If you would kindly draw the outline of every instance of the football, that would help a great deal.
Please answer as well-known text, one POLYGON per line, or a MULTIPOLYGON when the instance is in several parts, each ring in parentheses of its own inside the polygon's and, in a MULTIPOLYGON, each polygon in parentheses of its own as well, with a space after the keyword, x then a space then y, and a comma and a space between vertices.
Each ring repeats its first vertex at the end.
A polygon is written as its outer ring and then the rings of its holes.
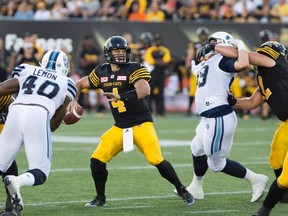
POLYGON ((74 124, 80 120, 83 114, 83 108, 81 106, 77 106, 79 107, 73 109, 72 112, 67 112, 62 121, 63 124, 69 125, 74 124))

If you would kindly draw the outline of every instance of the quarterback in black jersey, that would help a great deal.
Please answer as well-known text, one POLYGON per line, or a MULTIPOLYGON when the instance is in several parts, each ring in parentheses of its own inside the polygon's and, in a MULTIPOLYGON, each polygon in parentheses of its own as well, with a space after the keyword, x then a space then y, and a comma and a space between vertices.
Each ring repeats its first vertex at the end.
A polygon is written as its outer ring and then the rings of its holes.
MULTIPOLYGON (((275 134, 271 144, 270 165, 275 172, 276 178, 270 187, 269 191, 261 207, 253 216, 268 216, 277 203, 281 201, 288 189, 288 87, 288 73, 287 50, 282 44, 274 41, 269 41, 264 43, 254 52, 249 52, 249 60, 252 65, 256 66, 258 71, 257 75, 258 87, 253 94, 249 97, 237 99, 230 95, 228 99, 229 104, 241 109, 251 110, 266 102, 270 107, 278 118, 282 122, 275 134)), ((230 55, 237 52, 225 47, 222 51, 224 55, 230 55)))
MULTIPOLYGON (((149 82, 151 78, 150 74, 143 65, 135 62, 130 62, 130 55, 131 51, 127 42, 123 37, 117 36, 112 36, 105 42, 104 49, 104 55, 107 62, 99 65, 88 75, 76 82, 76 86, 80 93, 83 88, 89 88, 102 89, 109 102, 110 106, 115 122, 115 124, 102 135, 96 150, 92 153, 90 166, 96 190, 96 197, 84 206, 89 207, 106 206, 105 186, 108 176, 108 172, 106 165, 113 157, 123 150, 124 152, 133 150, 133 143, 145 155, 146 159, 149 163, 157 168, 162 177, 166 179, 175 186, 178 193, 187 205, 191 205, 195 202, 193 196, 188 192, 179 179, 173 167, 162 155, 158 138, 155 131, 152 117, 144 98, 150 94, 150 89, 149 82)), ((68 109, 71 109, 79 104, 75 100, 70 103, 68 109)))

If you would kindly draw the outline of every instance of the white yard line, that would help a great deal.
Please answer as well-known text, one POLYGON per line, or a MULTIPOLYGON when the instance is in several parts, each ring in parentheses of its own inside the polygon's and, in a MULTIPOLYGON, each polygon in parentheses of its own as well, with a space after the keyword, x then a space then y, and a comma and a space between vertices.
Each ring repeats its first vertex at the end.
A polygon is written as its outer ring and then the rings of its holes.
MULTIPOLYGON (((59 143, 72 143, 91 144, 98 144, 100 138, 98 137, 70 136, 63 136, 55 135, 53 136, 52 137, 52 142, 59 143)), ((169 147, 190 146, 191 140, 171 140, 161 139, 160 141, 160 145, 164 147, 169 147)), ((242 146, 247 145, 245 146, 254 145, 263 145, 270 144, 271 140, 267 140, 267 141, 241 142, 236 142, 232 145, 240 145, 242 146)))

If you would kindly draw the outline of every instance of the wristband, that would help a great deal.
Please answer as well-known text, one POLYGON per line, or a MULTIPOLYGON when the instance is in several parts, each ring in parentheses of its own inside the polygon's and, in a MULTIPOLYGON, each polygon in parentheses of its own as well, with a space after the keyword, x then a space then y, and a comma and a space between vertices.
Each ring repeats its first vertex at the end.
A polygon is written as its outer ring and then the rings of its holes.
POLYGON ((138 99, 137 93, 136 90, 133 90, 126 92, 118 94, 120 95, 120 100, 127 100, 134 99, 138 99))
POLYGON ((238 50, 238 51, 242 50, 246 51, 246 48, 243 42, 241 41, 240 40, 237 46, 238 50))

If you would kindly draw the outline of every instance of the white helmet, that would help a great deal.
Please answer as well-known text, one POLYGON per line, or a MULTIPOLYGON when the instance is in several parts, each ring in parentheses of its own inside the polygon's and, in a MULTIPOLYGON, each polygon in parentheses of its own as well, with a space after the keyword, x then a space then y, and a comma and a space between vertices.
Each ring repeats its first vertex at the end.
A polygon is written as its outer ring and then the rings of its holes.
POLYGON ((226 32, 220 31, 218 32, 216 32, 209 36, 208 39, 209 43, 212 40, 216 40, 217 42, 217 44, 225 45, 227 46, 231 46, 231 40, 235 39, 233 37, 233 36, 226 32))
POLYGON ((57 50, 51 50, 47 52, 46 52, 42 59, 41 64, 40 62, 41 67, 42 67, 49 71, 55 72, 58 74, 60 74, 66 76, 69 74, 70 70, 70 64, 67 56, 63 51, 57 50))

